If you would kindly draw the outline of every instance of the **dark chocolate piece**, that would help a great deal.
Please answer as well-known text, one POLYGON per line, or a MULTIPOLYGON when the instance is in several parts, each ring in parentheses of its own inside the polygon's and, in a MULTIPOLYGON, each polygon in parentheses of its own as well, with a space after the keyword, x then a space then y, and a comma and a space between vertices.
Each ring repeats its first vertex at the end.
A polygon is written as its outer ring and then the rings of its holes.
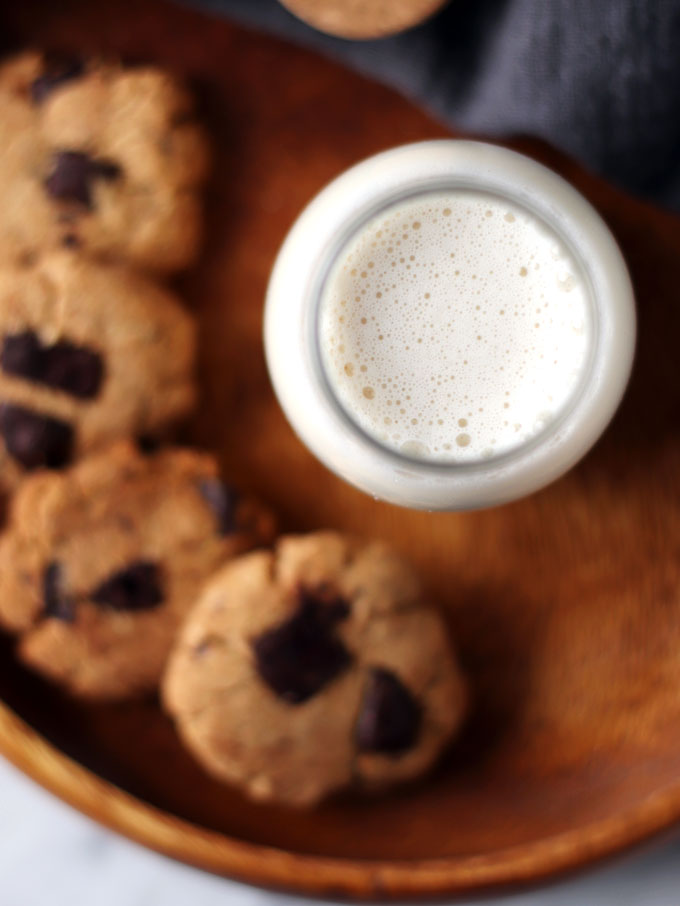
POLYGON ((43 348, 36 334, 32 331, 27 330, 17 334, 10 334, 5 336, 0 354, 0 366, 6 374, 34 379, 36 374, 40 374, 43 348))
POLYGON ((122 173, 121 168, 113 162, 94 159, 84 152, 63 150, 53 154, 51 171, 45 182, 45 188, 49 195, 56 200, 79 204, 88 209, 92 209, 93 203, 92 194, 94 182, 98 179, 112 181, 120 177, 122 173))
POLYGON ((71 459, 73 450, 73 428, 64 421, 34 412, 26 408, 9 404, 1 404, 0 409, 0 433, 4 440, 8 453, 26 469, 31 470, 39 468, 59 468, 67 464, 71 459))
POLYGON ((39 104, 43 102, 60 86, 81 76, 84 70, 84 62, 79 58, 60 55, 47 55, 44 61, 43 72, 30 85, 30 94, 34 103, 39 104))
POLYGON ((364 693, 356 729, 356 738, 359 749, 366 752, 374 752, 394 756, 402 754, 414 746, 418 738, 422 722, 422 708, 411 693, 392 671, 381 668, 373 668, 364 693))
POLYGON ((43 587, 44 613, 45 617, 58 619, 67 622, 73 622, 75 618, 75 601, 63 591, 62 583, 62 571, 58 562, 51 562, 46 567, 43 574, 43 587))
POLYGON ((139 611, 151 609, 161 604, 164 599, 160 570, 154 562, 139 560, 113 574, 91 593, 90 599, 99 605, 118 611, 139 611))
POLYGON ((199 484, 199 490, 204 499, 214 512, 216 519, 219 533, 224 536, 234 533, 237 529, 236 513, 239 497, 238 492, 218 479, 204 479, 199 484))
POLYGON ((316 597, 313 591, 301 590, 299 606, 293 616, 279 625, 265 632, 252 642, 257 669, 262 679, 276 695, 294 705, 301 704, 318 693, 347 669, 352 659, 344 644, 335 634, 335 624, 348 616, 350 612, 349 603, 339 598, 329 599, 316 597))
POLYGON ((102 382, 104 370, 101 356, 95 350, 63 340, 48 346, 43 345, 33 331, 27 330, 20 333, 5 336, 0 354, 0 366, 5 373, 39 383, 81 399, 93 399, 98 393, 102 382))

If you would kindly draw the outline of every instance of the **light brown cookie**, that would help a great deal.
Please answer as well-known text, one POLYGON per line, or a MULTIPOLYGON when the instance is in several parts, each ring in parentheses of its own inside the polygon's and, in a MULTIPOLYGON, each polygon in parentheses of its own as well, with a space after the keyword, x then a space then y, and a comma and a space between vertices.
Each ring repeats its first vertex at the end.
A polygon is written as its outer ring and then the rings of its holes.
POLYGON ((152 434, 187 412, 194 400, 195 327, 193 320, 171 293, 125 268, 93 262, 66 250, 48 255, 29 267, 9 266, 0 269, 0 486, 11 489, 26 471, 44 467, 60 467, 113 440, 134 435, 152 434))
POLYGON ((357 40, 365 40, 386 37, 409 29, 421 23, 436 13, 449 0, 279 0, 289 11, 318 30, 340 37, 357 40))
POLYGON ((170 659, 163 685, 164 702, 187 746, 212 775, 240 786, 252 798, 299 806, 311 806, 334 791, 351 786, 373 790, 416 777, 430 767, 461 722, 466 694, 439 615, 423 604, 419 584, 411 569, 385 546, 328 532, 280 539, 274 552, 259 552, 239 558, 212 578, 188 619, 170 659))
POLYGON ((122 698, 155 689, 179 623, 194 602, 208 576, 230 557, 270 540, 273 528, 271 515, 252 500, 240 497, 220 481, 213 457, 188 450, 171 449, 146 457, 128 443, 121 443, 63 473, 44 472, 26 480, 12 501, 9 527, 0 542, 0 623, 19 635, 19 656, 30 666, 78 695, 99 699, 122 698))
POLYGON ((141 268, 167 272, 185 267, 195 259, 200 242, 202 218, 199 191, 206 175, 208 159, 207 141, 193 118, 191 101, 185 89, 170 75, 152 66, 126 67, 116 63, 46 58, 39 53, 26 53, 0 67, 0 194, 4 200, 0 214, 0 256, 16 260, 62 245, 79 248, 87 254, 125 260, 141 268))

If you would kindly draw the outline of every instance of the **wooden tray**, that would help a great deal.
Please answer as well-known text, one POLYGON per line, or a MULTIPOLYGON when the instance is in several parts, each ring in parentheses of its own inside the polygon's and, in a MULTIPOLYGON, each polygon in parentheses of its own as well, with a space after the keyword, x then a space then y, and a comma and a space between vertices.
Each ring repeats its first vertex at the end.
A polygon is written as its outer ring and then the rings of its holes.
POLYGON ((256 806, 204 776, 185 753, 155 703, 90 708, 70 702, 15 665, 8 640, 0 644, 0 748, 15 764, 69 802, 124 834, 177 858, 241 879, 318 894, 384 898, 457 892, 536 879, 589 862, 670 825, 680 814, 680 436, 680 225, 677 219, 620 195, 546 148, 524 142, 517 145, 559 169, 591 198, 613 226, 632 267, 640 302, 640 347, 633 381, 620 414, 598 447, 567 478, 528 500, 485 513, 428 515, 377 504, 334 478, 301 447, 284 421, 267 382, 260 337, 263 294, 275 251, 296 213, 315 191, 347 165, 390 145, 448 134, 397 95, 306 52, 157 0, 72 0, 7 5, 3 11, 15 43, 121 52, 175 66, 196 80, 217 149, 215 176, 209 191, 209 241, 202 264, 181 283, 202 324, 202 403, 192 428, 193 439, 219 450, 226 470, 275 504, 287 529, 336 526, 387 538, 414 561, 447 611, 476 696, 473 715, 449 761, 425 784, 376 801, 340 800, 305 815, 256 806))

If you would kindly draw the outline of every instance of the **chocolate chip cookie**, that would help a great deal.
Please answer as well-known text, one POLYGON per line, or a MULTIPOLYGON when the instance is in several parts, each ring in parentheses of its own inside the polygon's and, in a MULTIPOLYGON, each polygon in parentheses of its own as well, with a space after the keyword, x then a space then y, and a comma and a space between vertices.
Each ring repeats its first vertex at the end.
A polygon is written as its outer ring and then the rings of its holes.
POLYGON ((0 67, 0 197, 0 254, 15 259, 29 257, 37 251, 62 245, 81 249, 85 253, 128 260, 143 269, 167 272, 185 267, 195 259, 199 247, 202 221, 199 191, 207 170, 208 155, 207 140, 193 118, 192 103, 187 91, 169 74, 151 66, 126 67, 118 63, 26 53, 0 67))
POLYGON ((170 292, 122 267, 89 261, 65 250, 47 255, 29 267, 9 266, 0 269, 0 486, 11 489, 27 470, 61 467, 85 453, 123 436, 152 434, 187 412, 195 397, 193 374, 195 335, 194 321, 170 292))
POLYGON ((9 526, 0 543, 0 623, 19 635, 18 655, 27 664, 78 695, 99 699, 121 698, 152 690, 157 684, 178 625, 198 595, 206 578, 228 559, 270 539, 273 528, 271 514, 220 481, 213 457, 188 450, 169 449, 148 457, 124 441, 62 473, 43 472, 26 480, 12 500, 9 526))
POLYGON ((273 552, 255 552, 230 563, 211 580, 184 626, 162 682, 164 702, 184 741, 209 772, 240 787, 253 798, 307 807, 343 787, 377 789, 416 777, 430 767, 457 728, 464 712, 465 690, 439 615, 423 604, 420 586, 411 569, 382 543, 363 541, 329 532, 281 539, 273 552))

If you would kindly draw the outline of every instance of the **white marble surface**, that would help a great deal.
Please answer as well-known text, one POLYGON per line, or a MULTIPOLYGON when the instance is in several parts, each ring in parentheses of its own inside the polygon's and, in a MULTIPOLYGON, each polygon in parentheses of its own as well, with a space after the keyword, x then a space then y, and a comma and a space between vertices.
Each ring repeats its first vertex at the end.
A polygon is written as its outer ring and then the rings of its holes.
MULTIPOLYGON (((49 795, 0 758, 0 906, 212 906, 292 906, 301 900, 254 889, 208 875, 168 860, 109 833, 49 795)), ((676 906, 680 906, 680 835, 609 867, 593 871, 577 879, 519 895, 475 901, 476 906, 676 906)))

